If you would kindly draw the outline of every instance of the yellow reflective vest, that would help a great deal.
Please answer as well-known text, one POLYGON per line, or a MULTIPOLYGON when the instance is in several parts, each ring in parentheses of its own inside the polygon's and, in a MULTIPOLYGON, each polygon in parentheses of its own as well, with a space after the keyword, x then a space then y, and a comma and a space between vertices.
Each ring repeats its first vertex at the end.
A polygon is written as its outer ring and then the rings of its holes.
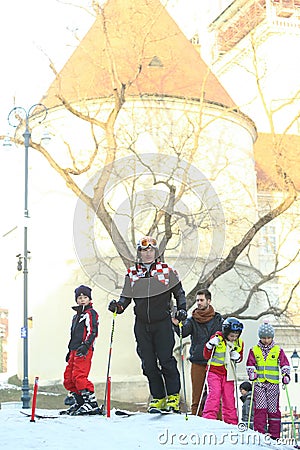
MULTIPOLYGON (((226 343, 226 342, 222 336, 219 336, 220 338, 219 344, 216 346, 214 352, 210 361, 210 364, 216 366, 223 366, 225 363, 226 343)), ((235 342, 234 340, 234 345, 233 349, 239 352, 242 350, 242 341, 239 337, 235 342)))
POLYGON ((279 359, 280 347, 277 345, 271 348, 267 356, 266 360, 264 359, 263 354, 261 349, 257 344, 252 349, 255 357, 257 373, 258 377, 256 381, 263 382, 267 381, 271 383, 278 384, 279 382, 279 359))

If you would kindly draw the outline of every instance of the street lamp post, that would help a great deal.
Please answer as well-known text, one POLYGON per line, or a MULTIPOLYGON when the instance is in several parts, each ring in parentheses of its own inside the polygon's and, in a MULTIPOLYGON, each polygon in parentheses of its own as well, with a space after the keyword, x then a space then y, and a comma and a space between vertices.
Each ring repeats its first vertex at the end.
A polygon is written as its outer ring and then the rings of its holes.
POLYGON ((21 329, 21 336, 23 339, 23 370, 22 393, 22 408, 26 409, 30 407, 29 383, 28 374, 28 252, 28 223, 29 216, 28 203, 28 152, 31 136, 31 131, 29 125, 29 120, 36 119, 40 123, 46 118, 47 112, 47 108, 41 104, 35 104, 26 111, 23 107, 14 107, 10 112, 8 116, 9 125, 17 129, 25 125, 25 130, 23 134, 25 151, 25 162, 24 185, 24 243, 23 266, 23 273, 24 277, 23 288, 23 326, 21 329))
POLYGON ((299 362, 300 358, 298 354, 296 348, 291 356, 291 358, 292 366, 295 372, 295 383, 299 382, 298 381, 298 375, 297 371, 299 366, 299 362))

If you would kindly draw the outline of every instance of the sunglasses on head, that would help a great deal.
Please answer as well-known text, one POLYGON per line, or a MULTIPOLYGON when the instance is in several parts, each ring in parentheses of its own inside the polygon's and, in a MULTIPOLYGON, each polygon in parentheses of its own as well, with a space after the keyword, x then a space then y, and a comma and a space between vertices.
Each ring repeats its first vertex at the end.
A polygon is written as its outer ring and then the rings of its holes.
POLYGON ((156 239, 152 238, 148 238, 144 237, 146 238, 141 239, 139 243, 139 248, 142 249, 146 249, 150 246, 154 248, 158 248, 156 239))

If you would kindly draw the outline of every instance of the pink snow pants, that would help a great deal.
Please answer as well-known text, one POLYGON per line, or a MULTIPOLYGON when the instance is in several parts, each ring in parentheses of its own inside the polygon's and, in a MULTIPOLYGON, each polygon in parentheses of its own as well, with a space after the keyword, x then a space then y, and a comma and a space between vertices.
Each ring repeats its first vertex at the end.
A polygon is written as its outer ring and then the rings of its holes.
POLYGON ((229 424, 238 424, 238 419, 237 415, 235 398, 234 389, 234 381, 226 381, 226 374, 224 375, 217 374, 210 371, 207 377, 208 391, 208 395, 205 403, 203 412, 202 417, 210 419, 217 419, 217 415, 219 410, 220 403, 220 399, 222 399, 222 417, 223 421, 229 424))

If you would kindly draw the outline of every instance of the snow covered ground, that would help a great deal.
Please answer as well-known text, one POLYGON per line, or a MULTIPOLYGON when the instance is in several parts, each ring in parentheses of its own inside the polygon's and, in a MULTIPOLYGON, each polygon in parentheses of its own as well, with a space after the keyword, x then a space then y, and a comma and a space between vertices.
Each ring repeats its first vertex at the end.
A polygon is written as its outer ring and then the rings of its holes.
MULTIPOLYGON (((280 448, 284 450, 293 448, 294 442, 286 443, 271 441, 269 437, 243 429, 242 425, 237 426, 229 425, 219 421, 214 421, 192 416, 178 415, 153 415, 142 413, 126 418, 116 416, 113 409, 110 418, 99 416, 74 417, 64 416, 48 419, 37 419, 33 422, 21 413, 19 408, 6 408, 4 403, 0 412, 0 445, 2 450, 81 450, 85 449, 130 450, 167 450, 173 450, 217 447, 221 450, 253 448, 251 450, 280 448)), ((56 414, 58 411, 48 410, 43 410, 49 414, 56 414)), ((31 413, 30 409, 24 411, 31 413)))

